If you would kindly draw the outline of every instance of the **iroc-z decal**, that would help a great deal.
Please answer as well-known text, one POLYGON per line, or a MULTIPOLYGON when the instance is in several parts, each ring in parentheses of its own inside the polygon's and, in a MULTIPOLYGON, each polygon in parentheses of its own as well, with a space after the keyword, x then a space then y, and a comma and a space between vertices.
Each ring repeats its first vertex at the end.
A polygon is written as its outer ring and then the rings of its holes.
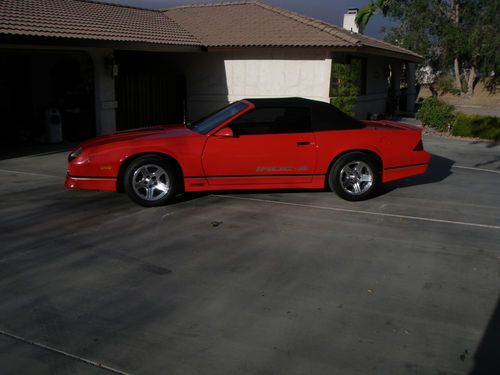
POLYGON ((296 171, 299 172, 304 172, 308 170, 309 170, 308 166, 301 166, 297 167, 287 166, 259 166, 256 168, 256 172, 292 172, 296 171))

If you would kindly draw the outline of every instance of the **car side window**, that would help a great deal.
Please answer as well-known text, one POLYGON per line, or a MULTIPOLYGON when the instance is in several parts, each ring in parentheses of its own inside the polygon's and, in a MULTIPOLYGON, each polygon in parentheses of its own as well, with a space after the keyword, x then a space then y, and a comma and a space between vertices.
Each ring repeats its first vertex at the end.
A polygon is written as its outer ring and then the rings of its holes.
POLYGON ((243 115, 232 122, 229 126, 236 136, 274 134, 298 133, 311 132, 311 122, 310 109, 303 107, 279 107, 274 108, 257 108, 243 115))

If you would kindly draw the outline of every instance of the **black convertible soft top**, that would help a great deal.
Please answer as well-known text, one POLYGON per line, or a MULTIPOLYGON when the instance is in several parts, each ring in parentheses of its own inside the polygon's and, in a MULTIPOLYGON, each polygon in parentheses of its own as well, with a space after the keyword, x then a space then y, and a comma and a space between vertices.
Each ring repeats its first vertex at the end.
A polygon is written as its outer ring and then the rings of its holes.
POLYGON ((346 114, 334 106, 328 103, 297 97, 292 97, 288 98, 271 98, 245 99, 254 104, 256 108, 283 107, 298 107, 303 108, 305 107, 310 109, 312 126, 313 131, 338 130, 358 129, 367 127, 364 123, 346 114))

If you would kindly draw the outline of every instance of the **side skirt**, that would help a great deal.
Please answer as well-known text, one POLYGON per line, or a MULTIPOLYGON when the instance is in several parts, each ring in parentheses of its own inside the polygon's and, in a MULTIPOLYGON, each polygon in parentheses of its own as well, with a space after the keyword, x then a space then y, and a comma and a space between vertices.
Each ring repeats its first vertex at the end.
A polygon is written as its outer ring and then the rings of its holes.
POLYGON ((274 189, 321 189, 325 188, 325 175, 313 175, 306 178, 303 176, 280 176, 236 177, 214 177, 210 178, 198 177, 185 177, 184 180, 185 191, 188 192, 225 190, 251 190, 274 189))

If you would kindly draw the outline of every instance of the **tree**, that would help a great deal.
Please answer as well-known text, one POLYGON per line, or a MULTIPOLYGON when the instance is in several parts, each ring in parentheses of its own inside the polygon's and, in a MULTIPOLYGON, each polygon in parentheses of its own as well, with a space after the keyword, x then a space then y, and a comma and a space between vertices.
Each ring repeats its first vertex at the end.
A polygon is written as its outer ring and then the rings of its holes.
POLYGON ((464 18, 460 23, 460 27, 461 37, 458 43, 458 51, 466 69, 467 90, 468 94, 472 94, 477 78, 477 71, 481 72, 486 76, 497 76, 500 72, 500 37, 498 33, 498 16, 500 13, 500 2, 497 0, 469 0, 462 5, 464 18))
POLYGON ((376 2, 370 0, 370 2, 359 10, 355 18, 355 22, 361 31, 367 25, 372 15, 382 12, 383 15, 386 16, 390 7, 392 0, 376 0, 376 2))
POLYGON ((353 62, 349 64, 335 63, 332 64, 332 76, 330 92, 332 99, 331 103, 345 113, 354 116, 354 108, 360 91, 359 82, 359 78, 361 74, 361 64, 353 62))
POLYGON ((478 71, 486 75, 493 74, 493 78, 497 78, 500 71, 500 37, 497 31, 498 15, 500 11, 500 1, 496 0, 402 0, 398 1, 384 0, 379 0, 375 3, 371 0, 369 4, 362 8, 358 17, 360 24, 366 24, 372 15, 379 12, 397 21, 398 25, 386 31, 386 40, 392 43, 412 50, 424 56, 426 64, 442 72, 452 71, 456 90, 463 91, 465 87, 468 93, 472 94, 477 78, 478 71), (462 74, 465 79, 463 85, 461 80, 462 74))

